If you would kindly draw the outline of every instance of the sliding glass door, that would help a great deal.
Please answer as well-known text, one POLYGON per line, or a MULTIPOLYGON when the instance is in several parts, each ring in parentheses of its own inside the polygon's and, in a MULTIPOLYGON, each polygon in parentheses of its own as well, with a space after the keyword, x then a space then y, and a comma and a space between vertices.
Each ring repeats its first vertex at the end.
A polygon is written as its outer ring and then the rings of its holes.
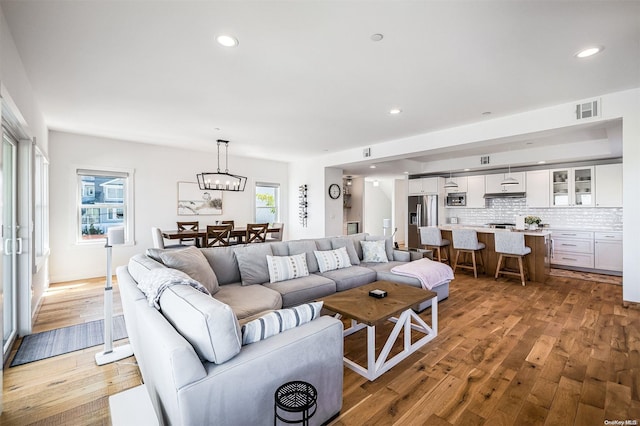
POLYGON ((17 148, 17 142, 8 132, 3 131, 2 157, 0 159, 0 174, 2 181, 1 213, 2 221, 2 259, 0 263, 0 274, 2 278, 2 298, 3 360, 5 359, 17 334, 17 256, 21 250, 21 245, 17 235, 17 148))

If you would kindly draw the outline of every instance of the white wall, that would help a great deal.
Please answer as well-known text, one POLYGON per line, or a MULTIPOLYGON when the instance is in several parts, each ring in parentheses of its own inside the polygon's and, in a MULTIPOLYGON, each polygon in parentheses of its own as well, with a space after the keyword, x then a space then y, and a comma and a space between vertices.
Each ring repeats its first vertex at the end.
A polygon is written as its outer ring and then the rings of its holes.
POLYGON ((325 171, 325 215, 325 236, 338 236, 343 234, 343 216, 344 212, 343 205, 343 199, 344 195, 342 191, 342 169, 338 168, 326 168, 325 171), (332 199, 328 193, 328 189, 331 184, 337 184, 341 189, 341 193, 339 199, 332 199))
POLYGON ((105 275, 106 254, 102 243, 77 245, 76 240, 76 168, 105 169, 134 169, 135 223, 135 245, 113 247, 113 266, 125 264, 133 254, 144 252, 146 248, 152 247, 151 226, 167 229, 176 229, 176 220, 199 220, 201 227, 223 219, 233 219, 239 226, 254 221, 254 207, 255 181, 281 184, 281 218, 285 225, 285 236, 290 222, 287 201, 289 197, 288 167, 286 163, 268 160, 229 156, 229 172, 247 176, 248 180, 245 192, 223 192, 223 214, 212 216, 177 216, 177 181, 196 182, 196 173, 204 171, 216 171, 217 161, 214 143, 210 153, 66 133, 52 131, 50 135, 51 227, 51 250, 50 273, 52 282, 64 281, 105 275))
MULTIPOLYGON (((35 99, 32 88, 3 14, 0 8, 0 85, 3 98, 10 103, 13 115, 19 117, 29 138, 35 138, 42 152, 46 154, 48 150, 48 134, 43 115, 35 99)), ((23 239, 23 246, 26 252, 19 260, 18 309, 18 328, 21 335, 30 333, 32 319, 41 298, 49 283, 47 271, 49 261, 45 258, 37 271, 33 272, 33 262, 31 250, 32 245, 33 227, 24 226, 30 222, 30 212, 24 208, 29 208, 29 200, 24 200, 26 194, 34 188, 29 188, 31 170, 22 167, 18 170, 20 187, 19 202, 21 209, 19 216, 22 225, 18 235, 23 239)))
MULTIPOLYGON (((393 180, 389 179, 379 179, 379 186, 374 186, 372 181, 365 181, 365 186, 363 208, 364 224, 363 231, 372 235, 383 235, 383 219, 392 219, 392 202, 393 180)), ((389 235, 393 232, 391 229, 389 235)))
POLYGON ((397 230, 394 239, 400 245, 405 245, 405 236, 407 228, 408 210, 407 202, 408 190, 407 179, 395 179, 394 184, 393 223, 392 228, 397 230))

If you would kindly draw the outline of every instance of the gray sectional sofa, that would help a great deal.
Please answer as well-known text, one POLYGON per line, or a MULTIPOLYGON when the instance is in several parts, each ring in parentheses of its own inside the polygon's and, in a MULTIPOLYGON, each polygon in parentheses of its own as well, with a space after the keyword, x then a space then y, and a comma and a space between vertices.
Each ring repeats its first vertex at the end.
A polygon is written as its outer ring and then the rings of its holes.
MULTIPOLYGON (((361 242, 382 239, 362 233, 350 236, 197 249, 206 260, 207 268, 201 264, 195 270, 175 259, 180 257, 178 251, 150 249, 131 258, 128 265, 117 267, 117 274, 128 334, 145 383, 158 417, 163 424, 185 425, 224 424, 271 424, 273 420, 273 395, 278 386, 290 380, 303 380, 313 384, 318 390, 318 408, 310 423, 321 424, 338 414, 342 406, 343 348, 342 323, 327 315, 260 341, 242 346, 241 326, 274 310, 292 307, 377 280, 390 280, 420 287, 418 279, 392 274, 393 266, 411 261, 412 253, 393 249, 390 239, 385 240, 386 263, 364 263, 361 242), (205 282, 213 297, 185 285, 168 287, 159 298, 159 310, 152 306, 137 285, 168 266, 187 272, 193 279, 205 282), (271 283, 266 256, 292 256, 304 254, 309 275, 271 283), (346 249, 352 266, 321 272, 314 252, 341 249, 346 249)), ((447 282, 433 289, 441 300, 448 297, 449 286, 447 282)))

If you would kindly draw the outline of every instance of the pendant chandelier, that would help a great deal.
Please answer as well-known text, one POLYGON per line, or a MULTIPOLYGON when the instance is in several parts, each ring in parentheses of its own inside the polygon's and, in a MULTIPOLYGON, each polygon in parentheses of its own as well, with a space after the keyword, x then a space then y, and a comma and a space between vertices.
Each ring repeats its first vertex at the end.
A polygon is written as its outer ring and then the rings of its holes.
POLYGON ((246 185, 247 177, 231 174, 228 171, 228 141, 222 140, 217 140, 217 153, 218 165, 217 172, 204 172, 197 174, 198 185, 201 190, 213 190, 232 191, 237 192, 244 191, 246 185), (220 145, 224 143, 225 149, 225 171, 221 173, 220 164, 220 145))

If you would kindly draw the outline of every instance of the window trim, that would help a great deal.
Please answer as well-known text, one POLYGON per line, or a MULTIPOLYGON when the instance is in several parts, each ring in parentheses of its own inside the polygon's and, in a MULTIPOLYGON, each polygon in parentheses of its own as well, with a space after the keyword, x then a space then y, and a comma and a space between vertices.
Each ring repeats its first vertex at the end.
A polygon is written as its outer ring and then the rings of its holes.
POLYGON ((281 198, 282 184, 275 182, 261 182, 257 181, 259 182, 255 182, 253 199, 254 207, 253 209, 254 221, 257 221, 257 211, 258 209, 256 196, 258 187, 264 187, 273 188, 277 189, 276 196, 275 204, 276 212, 276 217, 274 222, 281 222, 281 198))
POLYGON ((124 200, 122 204, 110 203, 93 204, 91 207, 112 209, 113 208, 122 208, 124 212, 125 241, 124 245, 135 245, 135 218, 134 192, 135 184, 135 170, 118 168, 102 167, 88 168, 76 167, 75 174, 76 183, 75 188, 75 195, 76 199, 75 208, 76 212, 75 229, 75 245, 104 245, 107 237, 88 240, 82 240, 82 219, 81 215, 82 201, 82 183, 81 176, 96 176, 118 178, 124 179, 124 200))

